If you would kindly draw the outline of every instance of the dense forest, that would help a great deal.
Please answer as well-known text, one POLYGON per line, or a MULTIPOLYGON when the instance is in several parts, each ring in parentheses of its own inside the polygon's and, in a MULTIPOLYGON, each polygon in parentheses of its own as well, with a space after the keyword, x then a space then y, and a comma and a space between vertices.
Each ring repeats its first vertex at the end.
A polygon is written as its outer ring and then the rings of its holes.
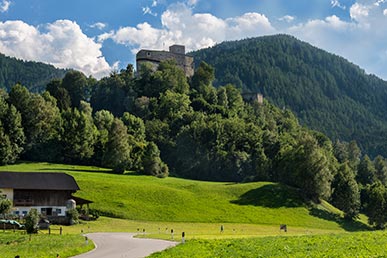
POLYGON ((171 175, 193 179, 242 182, 263 180, 283 183, 297 188, 307 200, 318 202, 323 198, 344 211, 346 218, 352 219, 362 211, 369 216, 371 224, 378 228, 383 228, 387 221, 387 208, 384 204, 387 200, 387 162, 381 155, 372 160, 362 153, 355 142, 333 142, 322 133, 310 130, 300 125, 290 109, 276 107, 266 100, 261 104, 256 101, 245 103, 238 88, 230 84, 215 88, 213 84, 215 77, 214 68, 204 62, 199 65, 193 77, 187 80, 183 71, 172 61, 165 61, 155 72, 147 66, 142 67, 141 73, 135 77, 132 65, 98 81, 75 71, 68 72, 63 79, 52 80, 41 94, 32 92, 18 83, 8 91, 0 90, 0 160, 2 164, 10 164, 20 160, 45 161, 96 165, 109 168, 115 173, 125 173, 129 171, 161 177, 171 175))
POLYGON ((258 92, 277 106, 281 108, 288 108, 296 114, 302 124, 322 132, 333 140, 337 139, 347 141, 356 140, 362 151, 373 157, 379 154, 387 156, 387 98, 387 82, 380 79, 373 75, 368 75, 358 67, 338 56, 333 55, 287 35, 276 35, 222 43, 211 48, 205 49, 192 53, 198 65, 203 60, 215 68, 216 79, 214 85, 219 86, 231 83, 246 92, 258 92))
POLYGON ((43 92, 45 89, 47 83, 51 80, 55 78, 63 78, 67 70, 58 69, 53 66, 42 63, 29 61, 25 61, 19 60, 15 58, 8 57, 0 53, 0 88, 6 89, 8 92, 16 83, 20 83, 26 87, 33 92, 43 92))

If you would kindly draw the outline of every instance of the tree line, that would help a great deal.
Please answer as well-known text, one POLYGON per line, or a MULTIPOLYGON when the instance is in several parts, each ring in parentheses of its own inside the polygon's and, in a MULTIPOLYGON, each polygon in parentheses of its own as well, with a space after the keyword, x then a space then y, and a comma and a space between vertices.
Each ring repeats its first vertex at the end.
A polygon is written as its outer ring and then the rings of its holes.
POLYGON ((362 211, 370 217, 370 222, 378 227, 384 227, 387 212, 381 211, 387 198, 387 161, 379 155, 372 162, 369 157, 362 154, 356 142, 333 142, 322 133, 302 127, 293 113, 287 108, 280 109, 265 100, 263 104, 256 102, 245 102, 239 90, 230 84, 214 88, 215 72, 213 67, 203 62, 199 65, 192 78, 187 79, 183 71, 172 61, 164 61, 155 72, 150 66, 144 65, 136 77, 132 65, 98 81, 77 71, 69 71, 63 79, 52 80, 42 94, 29 92, 24 86, 17 84, 8 92, 0 91, 0 160, 2 164, 9 164, 21 160, 59 162, 94 165, 110 168, 116 173, 128 171, 164 177, 169 174, 180 177, 203 180, 244 182, 253 181, 270 181, 279 182, 298 188, 305 199, 318 202, 322 199, 328 200, 344 211, 346 218, 353 219, 362 211))

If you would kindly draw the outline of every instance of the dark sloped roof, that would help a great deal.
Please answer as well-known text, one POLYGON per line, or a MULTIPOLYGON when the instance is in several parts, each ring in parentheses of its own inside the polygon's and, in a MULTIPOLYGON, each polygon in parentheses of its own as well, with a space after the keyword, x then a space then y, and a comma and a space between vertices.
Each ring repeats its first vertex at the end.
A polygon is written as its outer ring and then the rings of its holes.
POLYGON ((80 189, 73 177, 67 174, 63 173, 50 173, 28 172, 0 172, 0 188, 24 189, 35 190, 71 190, 75 191, 80 189))
POLYGON ((75 201, 77 205, 90 204, 94 202, 83 198, 82 198, 74 196, 71 196, 71 198, 75 201))

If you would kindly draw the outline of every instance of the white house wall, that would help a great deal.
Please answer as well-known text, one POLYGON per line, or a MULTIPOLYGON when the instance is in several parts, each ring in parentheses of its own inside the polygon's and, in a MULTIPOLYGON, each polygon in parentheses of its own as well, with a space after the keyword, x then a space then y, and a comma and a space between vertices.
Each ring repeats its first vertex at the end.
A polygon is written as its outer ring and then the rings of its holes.
POLYGON ((16 215, 22 216, 23 214, 26 215, 27 215, 30 210, 30 209, 34 208, 37 209, 39 215, 41 212, 42 208, 52 208, 52 210, 60 209, 62 213, 58 213, 57 216, 65 216, 66 214, 66 210, 67 210, 66 206, 32 206, 28 207, 24 206, 17 206, 12 208, 12 213, 16 215))
POLYGON ((0 195, 5 195, 6 199, 8 199, 12 201, 13 201, 14 197, 13 189, 5 188, 7 189, 0 189, 0 195))

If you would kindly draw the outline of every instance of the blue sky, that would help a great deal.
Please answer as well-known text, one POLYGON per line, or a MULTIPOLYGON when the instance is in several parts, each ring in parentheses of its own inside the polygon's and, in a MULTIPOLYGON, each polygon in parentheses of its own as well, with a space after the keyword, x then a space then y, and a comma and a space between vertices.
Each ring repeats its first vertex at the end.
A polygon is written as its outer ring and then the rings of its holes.
POLYGON ((124 68, 129 63, 134 63, 134 55, 140 48, 165 49, 172 44, 185 44, 189 51, 211 46, 222 41, 282 33, 290 34, 321 48, 344 57, 371 73, 387 79, 387 13, 387 0, 209 0, 182 0, 178 1, 166 0, 120 0, 110 1, 88 0, 69 0, 65 1, 53 0, 0 0, 0 52, 23 59, 46 62, 62 68, 74 68, 98 78, 107 75, 114 69, 124 68))

